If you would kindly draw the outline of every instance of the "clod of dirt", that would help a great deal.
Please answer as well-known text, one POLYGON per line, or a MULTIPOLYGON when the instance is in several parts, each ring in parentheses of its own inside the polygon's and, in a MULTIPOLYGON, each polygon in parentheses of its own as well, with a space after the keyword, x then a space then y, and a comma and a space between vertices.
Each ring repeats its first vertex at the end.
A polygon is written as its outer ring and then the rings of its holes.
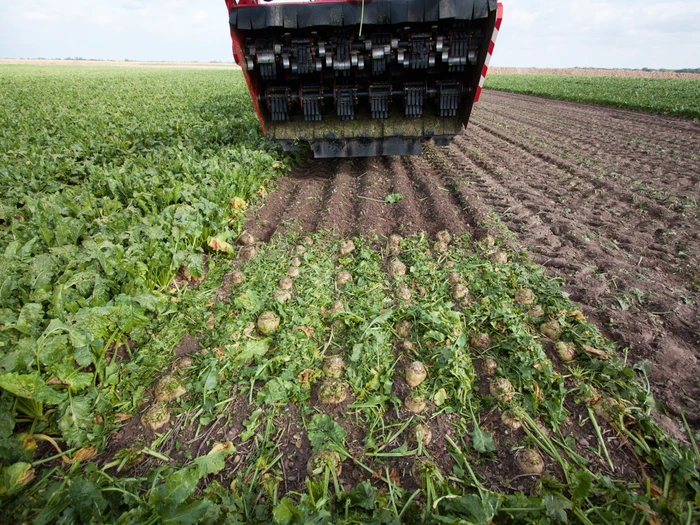
POLYGON ((338 286, 343 286, 353 280, 352 276, 349 272, 343 271, 345 272, 340 272, 336 277, 335 281, 338 286))
POLYGON ((491 247, 495 246, 495 239, 494 237, 490 235, 485 235, 481 241, 482 244, 487 247, 491 247))
POLYGON ((275 300, 281 303, 285 303, 291 300, 292 296, 289 290, 276 290, 274 294, 274 296, 275 300))
POLYGON ((305 254, 307 251, 307 250, 306 246, 302 245, 297 245, 295 248, 295 253, 301 255, 305 254))
POLYGON ((395 330, 397 334, 400 338, 406 339, 410 338, 413 326, 410 321, 400 321, 395 326, 395 330))
POLYGON ((406 340, 407 341, 403 341, 401 345, 403 349, 404 350, 408 352, 412 351, 415 349, 415 345, 410 341, 406 340))
POLYGON ((417 286, 416 289, 417 292, 420 297, 424 297, 426 295, 427 291, 427 290, 425 287, 421 286, 417 286))
POLYGON ((319 388, 318 395, 319 402, 322 404, 331 405, 336 405, 341 403, 347 399, 348 392, 347 391, 347 384, 340 380, 336 379, 330 379, 323 382, 319 388))
POLYGON ((241 245, 246 246, 251 246, 255 244, 256 243, 256 239, 254 236, 249 233, 245 232, 239 237, 238 241, 241 245))
POLYGON ((423 412, 427 407, 427 403, 424 397, 416 393, 411 393, 404 401, 404 406, 410 411, 415 414, 419 414, 423 412))
POLYGON ((562 361, 567 362, 572 361, 575 356, 576 348, 574 343, 559 341, 556 346, 557 353, 562 361))
POLYGON ((300 275, 300 271, 298 267, 292 266, 290 266, 287 270, 287 275, 292 278, 296 278, 300 275))
POLYGON ((187 389, 183 385, 179 377, 173 374, 168 374, 159 381, 156 387, 156 402, 165 403, 172 401, 181 397, 187 393, 187 389))
POLYGON ((162 404, 153 404, 141 418, 142 424, 154 432, 160 429, 170 422, 171 415, 171 410, 162 404))
POLYGON ((490 395, 501 401, 506 402, 510 402, 514 396, 515 390, 511 382, 505 378, 499 377, 492 380, 489 386, 490 395))
POLYGON ((241 284, 245 280, 245 276, 243 272, 236 270, 230 274, 230 282, 237 285, 237 284, 241 284))
POLYGON ((516 456, 516 461, 520 469, 524 474, 531 475, 541 475, 544 470, 544 460, 537 451, 530 449, 521 449, 516 456))
POLYGON ((173 365, 173 371, 177 371, 182 369, 191 367, 193 364, 192 358, 186 356, 176 361, 173 365))
POLYGON ((412 292, 409 288, 405 287, 401 287, 396 290, 396 297, 400 300, 404 302, 408 302, 411 301, 412 297, 412 292))
POLYGON ((395 277, 402 276, 406 274, 406 268, 405 264, 398 260, 394 260, 390 262, 388 270, 389 270, 389 274, 395 277))
POLYGON ((560 337, 562 332, 562 328, 557 321, 552 321, 544 323, 540 327, 540 332, 547 337, 551 339, 557 341, 560 337))
POLYGON ((413 430, 413 434, 417 442, 422 444, 424 446, 428 446, 432 441, 432 432, 430 428, 424 424, 420 423, 416 424, 413 430))
POLYGON ((414 361, 406 368, 405 372, 406 380, 408 384, 411 388, 415 388, 421 384, 425 380, 427 376, 427 371, 425 367, 422 362, 418 361, 414 361))
POLYGON ((470 346, 477 349, 484 350, 489 349, 492 345, 492 341, 489 335, 484 333, 481 333, 474 336, 470 339, 470 346))
POLYGON ((344 241, 340 242, 339 247, 339 251, 340 255, 344 257, 349 255, 355 250, 355 246, 352 240, 348 240, 350 241, 344 241))
POLYGON ((339 476, 342 472, 342 465, 340 456, 337 452, 328 450, 322 450, 314 453, 309 459, 307 463, 307 474, 311 477, 317 479, 322 479, 326 469, 328 469, 335 472, 336 476, 339 476))
POLYGON ((493 359, 486 359, 481 366, 482 373, 487 376, 491 376, 494 375, 498 367, 497 362, 493 359))
POLYGON ((450 272, 447 276, 448 283, 451 285, 455 286, 462 283, 462 278, 460 274, 456 272, 450 272))
POLYGON ((262 334, 267 335, 274 333, 278 328, 280 324, 280 320, 275 313, 270 311, 266 311, 258 317, 257 325, 258 329, 262 334))
POLYGON ((539 318, 544 317, 545 313, 544 308, 540 305, 536 305, 534 306, 528 310, 527 314, 532 317, 535 318, 539 318))
POLYGON ((323 367, 323 371, 326 377, 332 379, 336 379, 341 378, 344 372, 345 362, 341 357, 337 356, 329 356, 325 361, 323 367))
POLYGON ((345 311, 343 303, 340 301, 336 301, 332 306, 330 310, 331 315, 332 314, 337 314, 342 313, 345 311))
POLYGON ((447 269, 453 269, 455 266, 455 262, 453 261, 447 261, 446 263, 445 261, 444 268, 447 269))
POLYGON ((504 425, 513 431, 516 431, 522 428, 522 424, 521 420, 515 417, 512 413, 508 411, 504 411, 501 416, 501 420, 504 425))
POLYGON ((279 288, 282 290, 292 290, 293 286, 293 282, 292 278, 288 277, 285 277, 280 280, 278 284, 279 284, 279 288))
POLYGON ((438 232, 436 236, 439 242, 441 242, 445 244, 449 244, 452 240, 452 236, 451 235, 448 231, 444 230, 439 232, 438 232))
POLYGON ((437 241, 434 245, 433 250, 434 248, 434 251, 439 253, 443 253, 447 252, 449 248, 448 244, 441 241, 437 241))
POLYGON ((302 238, 302 243, 308 246, 312 246, 314 244, 314 240, 310 237, 306 236, 302 238))
POLYGON ((240 256, 243 260, 248 261, 249 261, 253 259, 257 256, 257 249, 253 246, 244 246, 240 251, 240 256))
POLYGON ((469 289, 465 285, 461 284, 457 284, 452 287, 452 296, 457 300, 462 300, 469 296, 469 289))
POLYGON ((535 295, 532 289, 527 288, 523 288, 518 290, 515 295, 515 301, 523 305, 530 305, 534 304, 535 299, 535 295))
POLYGON ((403 240, 402 236, 396 235, 390 235, 389 242, 387 246, 387 251, 388 255, 392 256, 396 256, 400 254, 402 250, 402 246, 401 244, 403 240))
POLYGON ((300 267, 302 263, 301 259, 297 257, 294 257, 291 261, 291 266, 294 267, 300 267))
POLYGON ((508 254, 502 251, 498 251, 496 252, 490 256, 490 259, 492 263, 500 264, 504 264, 508 263, 509 259, 508 254))

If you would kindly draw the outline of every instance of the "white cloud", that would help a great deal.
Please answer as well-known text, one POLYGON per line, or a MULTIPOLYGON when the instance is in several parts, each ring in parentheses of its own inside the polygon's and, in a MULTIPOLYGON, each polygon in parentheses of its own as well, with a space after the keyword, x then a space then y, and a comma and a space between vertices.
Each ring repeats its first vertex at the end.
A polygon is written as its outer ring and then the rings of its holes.
MULTIPOLYGON (((683 2, 675 0, 570 0, 559 2, 548 0, 505 0, 505 17, 493 61, 495 66, 592 67, 664 67, 669 68, 700 67, 700 2, 683 2)), ((0 0, 0 57, 56 57, 79 56, 90 58, 149 60, 232 60, 226 12, 223 0, 212 0, 207 2, 138 0, 65 0, 38 4, 0 0)))
POLYGON ((503 24, 492 63, 497 66, 582 67, 674 68, 700 67, 700 2, 684 2, 661 0, 627 0, 607 1, 575 0, 554 3, 546 0, 506 0, 503 24))

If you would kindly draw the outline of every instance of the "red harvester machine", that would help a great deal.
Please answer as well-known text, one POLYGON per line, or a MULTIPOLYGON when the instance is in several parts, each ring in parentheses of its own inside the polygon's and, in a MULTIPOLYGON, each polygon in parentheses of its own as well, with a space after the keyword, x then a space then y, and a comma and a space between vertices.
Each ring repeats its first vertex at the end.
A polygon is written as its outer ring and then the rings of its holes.
POLYGON ((285 149, 294 149, 298 142, 308 142, 316 158, 392 155, 420 155, 422 140, 431 139, 442 146, 463 132, 481 90, 502 18, 502 4, 494 0, 340 0, 290 1, 227 0, 235 61, 242 67, 264 134, 281 142, 285 149))

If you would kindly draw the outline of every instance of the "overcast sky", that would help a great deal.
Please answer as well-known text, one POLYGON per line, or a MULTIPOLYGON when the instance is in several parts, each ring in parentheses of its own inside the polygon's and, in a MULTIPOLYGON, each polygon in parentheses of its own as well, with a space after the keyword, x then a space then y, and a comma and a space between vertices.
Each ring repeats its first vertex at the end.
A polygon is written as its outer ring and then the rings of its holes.
MULTIPOLYGON (((74 57, 119 60, 214 61, 232 61, 224 0, 172 1, 138 0, 57 0, 46 2, 0 0, 0 58, 59 58, 74 57)), ((662 68, 700 68, 700 1, 654 0, 505 0, 505 17, 492 65, 496 66, 662 68)))

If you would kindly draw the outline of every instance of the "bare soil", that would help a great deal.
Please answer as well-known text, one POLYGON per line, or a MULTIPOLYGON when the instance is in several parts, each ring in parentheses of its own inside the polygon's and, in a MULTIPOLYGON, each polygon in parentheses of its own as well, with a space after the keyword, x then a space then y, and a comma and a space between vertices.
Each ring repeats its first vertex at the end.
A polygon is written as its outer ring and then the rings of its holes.
POLYGON ((516 249, 525 251, 552 276, 563 279, 565 289, 606 336, 618 342, 631 365, 646 360, 653 366, 649 377, 662 414, 666 411, 672 419, 660 417, 667 427, 684 412, 692 426, 700 428, 700 213, 700 124, 678 119, 513 94, 486 91, 475 111, 466 134, 447 147, 426 146, 423 156, 309 161, 282 180, 260 208, 250 213, 246 229, 264 242, 278 232, 296 229, 304 231, 329 230, 341 236, 407 234, 425 230, 431 236, 444 228, 454 233, 470 232, 478 238, 494 227, 492 217, 497 216, 507 229, 499 234, 516 249), (392 205, 383 202, 390 193, 401 193, 404 199, 392 205))

